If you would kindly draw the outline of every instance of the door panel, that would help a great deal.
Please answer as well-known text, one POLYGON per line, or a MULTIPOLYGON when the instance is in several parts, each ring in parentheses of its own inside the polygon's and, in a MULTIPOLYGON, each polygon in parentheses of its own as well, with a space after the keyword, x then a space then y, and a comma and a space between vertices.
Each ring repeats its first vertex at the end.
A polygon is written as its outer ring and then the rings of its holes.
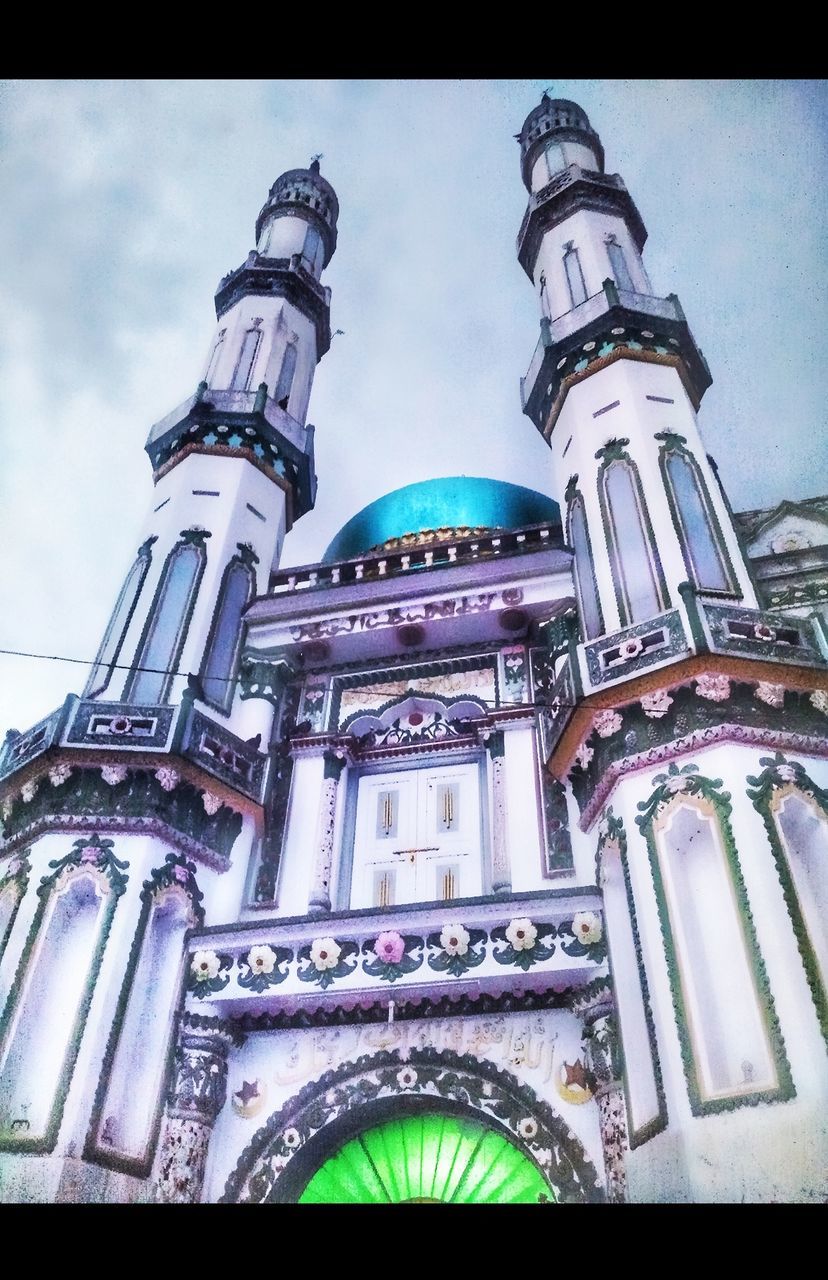
POLYGON ((385 906, 479 895, 482 891, 479 767, 472 763, 365 776, 359 782, 355 836, 351 907, 385 906))

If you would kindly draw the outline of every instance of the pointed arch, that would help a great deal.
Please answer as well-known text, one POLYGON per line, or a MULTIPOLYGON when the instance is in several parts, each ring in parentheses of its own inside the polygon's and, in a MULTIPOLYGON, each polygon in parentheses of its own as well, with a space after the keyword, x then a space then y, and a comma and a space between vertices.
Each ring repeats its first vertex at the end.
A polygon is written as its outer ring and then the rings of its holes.
POLYGON ((249 544, 237 543, 238 550, 227 564, 221 581, 200 670, 200 677, 206 703, 225 714, 229 713, 234 696, 243 636, 242 614, 256 593, 255 567, 259 559, 249 544))
POLYGON ((587 641, 604 634, 605 628, 595 573, 594 560, 583 495, 577 487, 578 476, 573 475, 566 488, 567 512, 567 540, 575 554, 575 578, 580 608, 579 613, 582 636, 587 641))
POLYGON ((600 507, 607 543, 621 627, 651 619, 671 606, 638 468, 624 447, 630 443, 628 439, 612 440, 595 454, 601 461, 597 478, 600 507))
POLYGON ((175 1046, 174 1032, 183 993, 184 934, 203 923, 202 896, 195 878, 196 867, 183 854, 168 854, 164 866, 154 869, 142 888, 140 914, 103 1061, 84 1150, 84 1159, 140 1177, 149 1175, 160 1128, 164 1098, 163 1086, 169 1072, 175 1046))
POLYGON ((115 669, 125 637, 133 616, 151 564, 152 556, 151 548, 157 538, 153 536, 146 540, 138 550, 136 558, 125 579, 86 684, 83 697, 92 698, 105 691, 115 669))
POLYGON ((673 432, 658 432, 655 437, 663 442, 659 452, 659 464, 668 500, 672 521, 678 535, 688 575, 697 589, 731 595, 739 593, 739 585, 704 477, 696 459, 687 448, 685 438, 673 432))

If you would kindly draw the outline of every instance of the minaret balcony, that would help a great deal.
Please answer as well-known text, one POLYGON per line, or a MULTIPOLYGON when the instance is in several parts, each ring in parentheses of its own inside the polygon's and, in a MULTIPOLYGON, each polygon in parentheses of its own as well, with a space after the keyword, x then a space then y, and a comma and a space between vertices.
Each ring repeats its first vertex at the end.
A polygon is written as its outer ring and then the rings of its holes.
POLYGON ((331 338, 330 327, 330 310, 331 290, 319 282, 303 265, 301 254, 297 253, 288 258, 265 258, 253 249, 243 264, 220 281, 215 297, 216 316, 219 320, 239 300, 248 295, 284 297, 310 318, 316 329, 318 359, 329 350, 331 338))
POLYGON ((526 375, 521 380, 522 408, 548 440, 564 399, 567 379, 579 379, 603 366, 610 358, 646 359, 675 361, 695 407, 712 381, 708 366, 690 331, 678 298, 674 293, 662 298, 619 289, 613 280, 607 279, 601 290, 574 308, 553 320, 544 317, 541 321, 541 335, 526 375))
POLYGON ((545 1008, 564 1002, 591 982, 608 978, 601 892, 593 886, 453 900, 278 919, 248 921, 240 925, 207 927, 188 938, 187 1005, 190 1015, 242 1018, 242 1026, 290 1025, 308 1015, 335 1017, 345 1011, 370 1020, 389 1020, 408 1008, 423 1013, 505 1007, 519 994, 545 1008))

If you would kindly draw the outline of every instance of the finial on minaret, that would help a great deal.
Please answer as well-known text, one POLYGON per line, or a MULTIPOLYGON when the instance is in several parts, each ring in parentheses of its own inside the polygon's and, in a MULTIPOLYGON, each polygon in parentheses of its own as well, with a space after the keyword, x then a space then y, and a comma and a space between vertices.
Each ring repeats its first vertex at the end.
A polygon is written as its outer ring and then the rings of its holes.
POLYGON ((311 156, 310 171, 316 174, 320 173, 320 161, 324 153, 318 153, 311 156))

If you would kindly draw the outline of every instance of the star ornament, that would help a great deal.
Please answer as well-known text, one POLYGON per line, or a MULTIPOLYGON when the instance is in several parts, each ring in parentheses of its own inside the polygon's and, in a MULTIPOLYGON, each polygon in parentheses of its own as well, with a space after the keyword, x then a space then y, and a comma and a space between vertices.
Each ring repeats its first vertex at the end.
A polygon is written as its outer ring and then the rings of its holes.
POLYGON ((243 1080, 240 1088, 234 1092, 231 1097, 233 1112, 243 1118, 252 1118, 261 1110, 264 1104, 266 1092, 266 1086, 259 1078, 252 1081, 243 1080))

